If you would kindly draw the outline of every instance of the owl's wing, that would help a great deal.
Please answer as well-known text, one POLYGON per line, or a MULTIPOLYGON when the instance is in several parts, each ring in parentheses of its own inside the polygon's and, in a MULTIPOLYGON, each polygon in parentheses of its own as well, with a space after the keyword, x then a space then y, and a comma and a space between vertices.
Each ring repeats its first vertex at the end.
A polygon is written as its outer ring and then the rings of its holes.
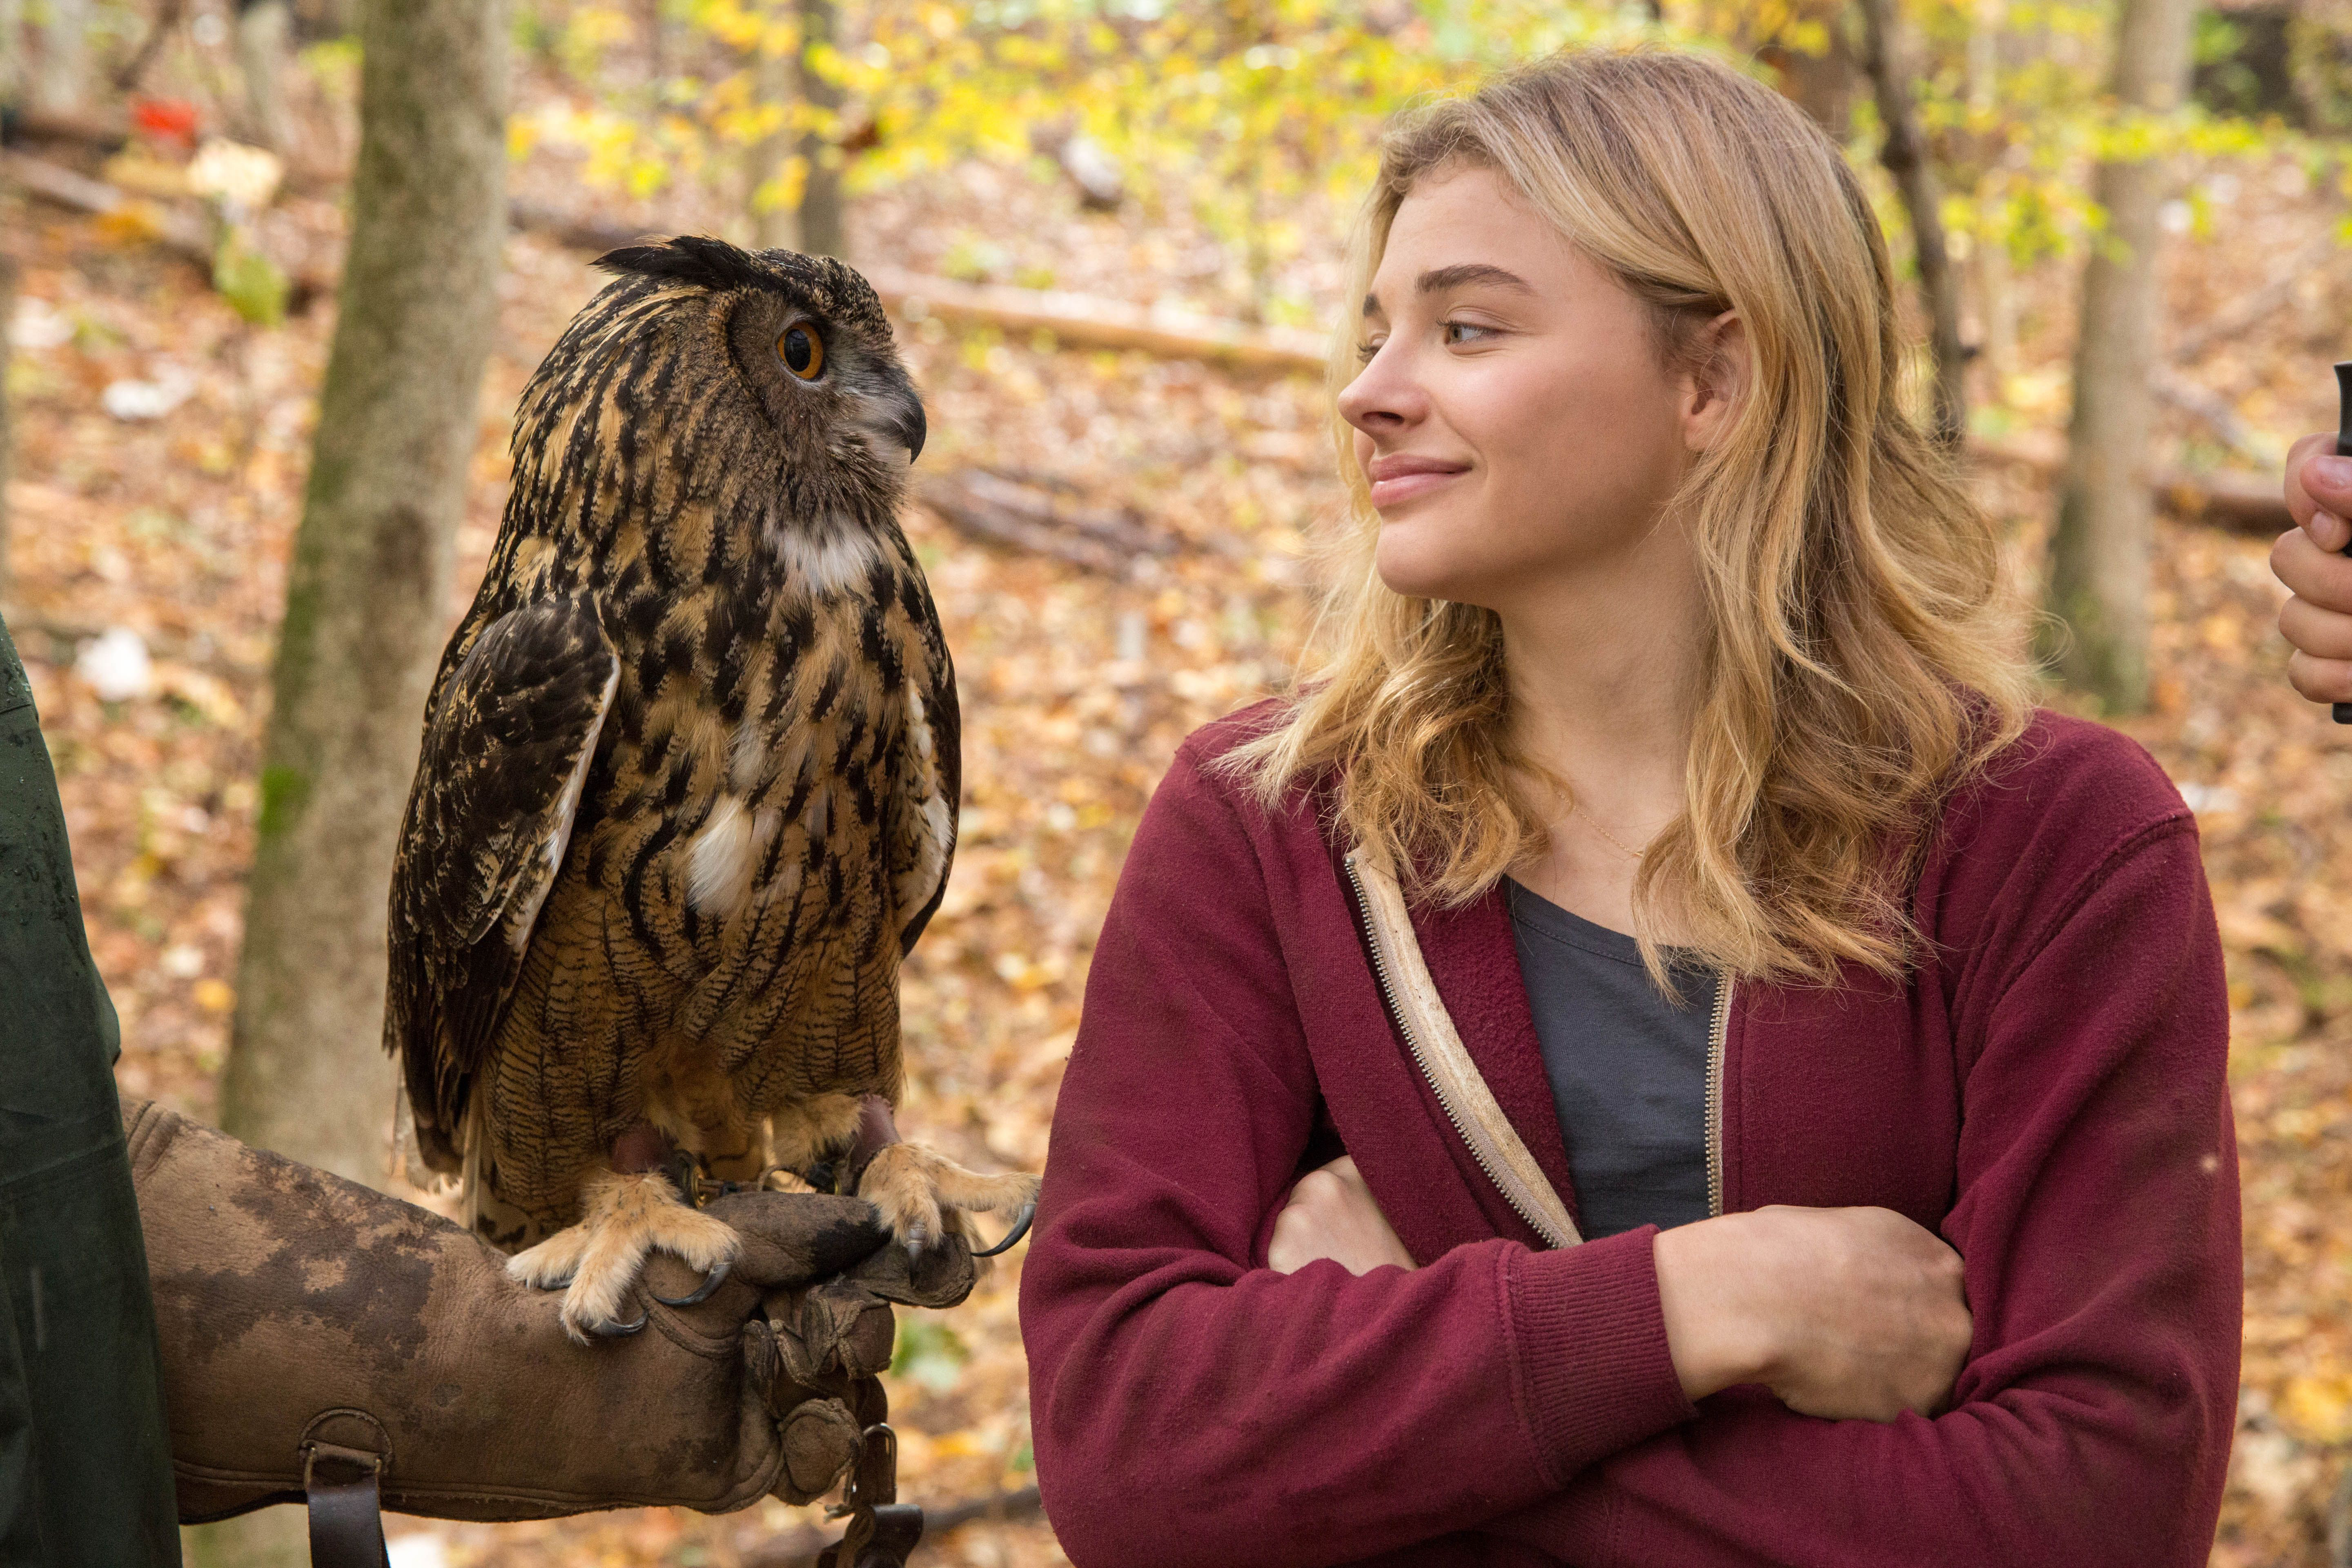
POLYGON ((908 680, 910 748, 915 764, 908 820, 894 838, 892 869, 898 910, 910 911, 900 930, 901 957, 911 951, 943 900, 956 844, 961 795, 961 718, 953 668, 928 588, 918 574, 911 578, 908 606, 920 631, 926 668, 908 680))
POLYGON ((385 1025, 387 1048, 401 1059, 421 1146, 435 1169, 456 1170, 465 1106, 523 962, 539 911, 563 859, 579 802, 617 682, 619 665, 591 603, 562 599, 527 605, 492 621, 441 684, 428 722, 394 866, 390 902, 390 976, 385 1025))

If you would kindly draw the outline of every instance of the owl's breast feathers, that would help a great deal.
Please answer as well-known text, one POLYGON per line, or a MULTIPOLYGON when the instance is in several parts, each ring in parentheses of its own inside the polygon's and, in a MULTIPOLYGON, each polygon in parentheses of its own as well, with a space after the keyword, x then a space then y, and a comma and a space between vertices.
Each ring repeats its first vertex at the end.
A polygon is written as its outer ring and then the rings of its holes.
POLYGON ((806 1092, 835 1077, 896 1088, 896 968, 941 899, 955 843, 960 724, 952 671, 920 569, 895 528, 889 536, 813 548, 753 540, 737 551, 670 549, 709 565, 690 586, 634 555, 587 575, 580 595, 499 610, 468 646, 464 626, 444 664, 394 876, 388 1043, 405 1058, 410 1098, 428 1160, 453 1169, 470 1090, 508 1044, 619 1053, 618 1020, 704 1040, 732 1072, 806 1092), (526 969, 558 979, 531 987, 522 1017, 512 1005, 526 969))

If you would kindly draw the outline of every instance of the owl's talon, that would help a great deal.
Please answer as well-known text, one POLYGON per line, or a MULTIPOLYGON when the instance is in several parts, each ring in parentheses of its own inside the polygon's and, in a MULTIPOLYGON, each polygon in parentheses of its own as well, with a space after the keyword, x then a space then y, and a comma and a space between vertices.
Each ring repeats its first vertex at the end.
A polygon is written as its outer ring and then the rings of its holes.
POLYGON ((1035 1203, 1032 1201, 1024 1205, 1013 1226, 1004 1237, 993 1246, 984 1250, 976 1250, 971 1255, 976 1258, 989 1258, 1003 1253, 1020 1240, 1031 1226, 1035 1212, 1035 1203))
POLYGON ((984 1175, 966 1170, 931 1151, 909 1142, 889 1143, 875 1154, 859 1179, 857 1193, 874 1203, 882 1219, 905 1245, 911 1261, 954 1236, 971 1240, 969 1215, 980 1210, 1018 1215, 1009 1234, 994 1247, 972 1255, 982 1259, 1005 1250, 1024 1234, 1034 1215, 1038 1178, 1024 1173, 984 1175))
POLYGON ((729 1266, 740 1251, 740 1239, 722 1222, 683 1205, 668 1177, 661 1173, 602 1173, 590 1175, 582 1184, 582 1217, 571 1226, 509 1260, 508 1272, 518 1280, 565 1289, 561 1317, 565 1332, 578 1344, 636 1334, 649 1322, 649 1304, 633 1322, 623 1318, 648 1253, 657 1250, 674 1255, 704 1279, 701 1287, 674 1304, 684 1305, 706 1299, 726 1278, 729 1266))
POLYGON ((641 1311, 640 1317, 633 1322, 622 1323, 596 1323, 588 1325, 588 1331, 599 1337, 611 1339, 632 1336, 644 1331, 649 1321, 649 1310, 641 1311))
POLYGON ((655 1295, 652 1300, 667 1307, 681 1308, 698 1304, 712 1295, 728 1278, 731 1270, 731 1260, 724 1260, 710 1271, 697 1289, 686 1295, 676 1299, 655 1295))

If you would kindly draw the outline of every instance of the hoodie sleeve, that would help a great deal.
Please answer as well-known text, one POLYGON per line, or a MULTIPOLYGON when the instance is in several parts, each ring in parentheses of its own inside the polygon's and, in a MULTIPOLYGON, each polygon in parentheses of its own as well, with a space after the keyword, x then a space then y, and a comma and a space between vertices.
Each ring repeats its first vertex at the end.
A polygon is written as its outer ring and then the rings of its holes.
POLYGON ((1326 1260, 1284 1277, 1261 1266, 1265 1222, 1296 1177, 1319 1102, 1317 1084, 1260 859, 1235 805, 1205 780, 1189 746, 1145 813, 1094 956, 1079 1035, 1059 1095, 1036 1229, 1020 1289, 1038 1477, 1048 1514, 1073 1563, 1141 1568, 1396 1561, 1435 1565, 1492 1562, 1497 1548, 1466 1531, 1557 1493, 1581 1467, 1690 1415, 1665 1349, 1647 1229, 1559 1253, 1538 1254, 1505 1239, 1455 1247, 1415 1271, 1383 1267, 1360 1278, 1326 1260))
POLYGON ((1958 1194, 1941 1233, 1962 1257, 1976 1338, 1949 1412, 1932 1419, 1829 1422, 1794 1415, 1759 1389, 1734 1390, 1701 1404, 1701 1418, 1596 1464, 1561 1494, 1487 1526, 1494 1539, 1575 1563, 1687 1568, 1796 1563, 1819 1565, 2009 1564, 2012 1568, 2204 1564, 2210 1552, 2231 1440, 2239 1369, 2242 1283, 2236 1152, 2224 1078, 2228 1021, 2221 954, 2192 822, 2174 801, 2170 816, 2137 830, 2053 899, 2005 889, 2033 907, 2006 960, 1959 1030, 1965 1071, 1958 1194))

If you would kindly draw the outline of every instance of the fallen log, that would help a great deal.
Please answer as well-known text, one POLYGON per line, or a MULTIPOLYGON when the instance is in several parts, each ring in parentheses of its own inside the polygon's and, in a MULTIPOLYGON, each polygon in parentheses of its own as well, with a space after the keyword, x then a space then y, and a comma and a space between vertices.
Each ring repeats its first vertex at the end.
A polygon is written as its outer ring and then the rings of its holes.
POLYGON ((2329 261, 2343 246, 2332 219, 2321 233, 2287 258, 2265 283, 2192 323, 2185 324, 2166 355, 2176 367, 2193 363, 2216 343, 2233 338, 2264 321, 2291 301, 2308 276, 2329 261))
MULTIPOLYGON (((940 319, 977 322, 1012 331, 1049 332, 1060 342, 1077 347, 1138 350, 1168 357, 1204 359, 1286 374, 1320 374, 1328 362, 1327 345, 1319 334, 1295 329, 1259 327, 1171 308, 1142 305, 1068 292, 972 283, 874 266, 860 268, 886 304, 904 320, 940 319)), ((646 231, 596 220, 575 218, 551 207, 520 201, 510 204, 510 221, 519 228, 541 233, 574 248, 600 251, 640 241, 646 231)))
MULTIPOLYGON (((207 279, 214 278, 217 237, 210 216, 191 204, 142 196, 67 168, 17 153, 0 151, 0 182, 12 181, 28 194, 70 209, 123 223, 203 269, 207 279)), ((337 280, 333 273, 323 268, 299 266, 284 268, 289 289, 284 309, 289 315, 299 315, 318 298, 332 295, 337 280)))
POLYGON ((28 194, 56 205, 94 216, 128 218, 153 236, 157 242, 202 264, 209 272, 214 258, 214 241, 209 225, 194 215, 172 205, 131 195, 118 187, 57 164, 13 151, 0 151, 0 175, 28 194))
POLYGON ((1289 328, 1260 327, 1162 306, 1144 306, 1064 291, 970 283, 908 273, 894 268, 876 267, 863 269, 887 306, 910 321, 934 315, 943 320, 978 321, 1011 331, 1045 332, 1072 346, 1143 351, 1166 357, 1203 359, 1285 374, 1318 374, 1328 363, 1328 345, 1320 334, 1289 328))
POLYGON ((66 142, 108 153, 120 150, 129 140, 128 123, 114 119, 35 109, 12 107, 0 113, 0 142, 12 144, 20 141, 66 142))
POLYGON ((1135 511, 1114 512, 1087 507, 1076 500, 1066 484, 971 468, 927 479, 918 487, 917 501, 968 537, 1044 554, 1096 574, 1123 580, 1147 579, 1157 574, 1157 561, 1183 552, 1189 544, 1178 535, 1148 526, 1135 511))
POLYGON ((2229 471, 2193 475, 2176 470, 2158 475, 2156 485, 2159 507, 2183 521, 2202 522, 2229 531, 2271 538, 2295 526, 2284 500, 2283 476, 2229 471))
MULTIPOLYGON (((2249 535, 2273 537, 2295 525, 2284 501, 2283 477, 2247 470, 2224 470, 2199 473, 2168 468, 2152 476, 2152 487, 2158 507, 2171 517, 2249 535)), ((2003 464, 2027 468, 2042 482, 2054 484, 2063 474, 2064 460, 2062 444, 2010 438, 1970 441, 1969 457, 1979 464, 2003 464)))
MULTIPOLYGON (((66 167, 15 151, 0 150, 0 178, 11 181, 29 195, 69 209, 99 216, 123 216, 149 233, 159 244, 211 270, 215 243, 210 223, 188 206, 133 193, 66 167)), ((572 216, 518 200, 509 205, 509 225, 516 228, 542 232, 569 247, 601 251, 636 242, 646 231, 572 216)), ((290 277, 299 299, 332 292, 336 279, 313 270, 300 270, 290 277)))
POLYGON ((641 242, 650 231, 592 217, 582 217, 543 205, 516 198, 509 203, 509 222, 511 228, 542 234, 569 248, 602 252, 641 242))

